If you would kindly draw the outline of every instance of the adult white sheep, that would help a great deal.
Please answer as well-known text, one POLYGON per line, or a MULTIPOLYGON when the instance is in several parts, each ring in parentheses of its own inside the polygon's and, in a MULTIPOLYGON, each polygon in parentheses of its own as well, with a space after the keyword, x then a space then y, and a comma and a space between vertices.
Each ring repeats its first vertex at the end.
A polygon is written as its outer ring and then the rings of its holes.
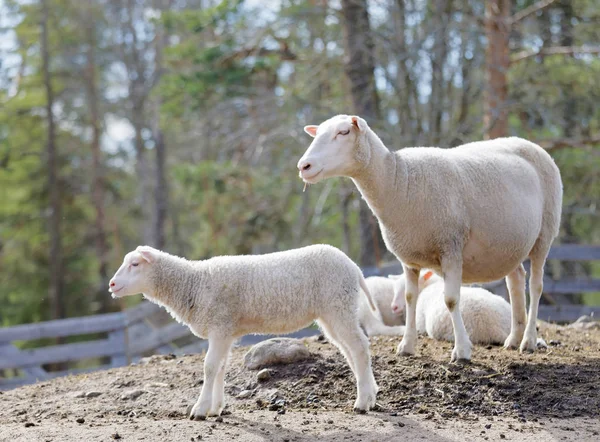
POLYGON ((430 268, 444 277, 445 302, 451 314, 455 340, 451 360, 470 360, 471 344, 460 313, 459 300, 461 283, 489 282, 506 276, 512 308, 511 330, 504 347, 513 348, 520 344, 520 351, 534 351, 536 347, 536 323, 539 301, 543 286, 543 269, 550 246, 559 229, 562 200, 562 184, 559 170, 548 153, 529 141, 513 137, 471 143, 451 149, 429 148, 407 148, 391 153, 361 117, 338 115, 317 126, 306 126, 305 131, 315 138, 297 165, 302 179, 307 183, 315 183, 330 177, 345 176, 351 177, 379 221, 386 245, 402 263, 406 279, 406 332, 398 347, 398 354, 414 354, 417 336, 415 319, 418 277, 421 268, 430 268), (531 261, 529 318, 527 318, 525 302, 525 272, 521 263, 529 257, 531 261))
POLYGON ((368 340, 360 329, 357 318, 358 298, 361 288, 369 298, 369 293, 360 270, 343 252, 331 246, 315 245, 293 250, 255 256, 221 256, 202 261, 190 261, 143 245, 126 255, 123 263, 111 280, 109 290, 115 298, 143 293, 147 299, 166 308, 176 320, 188 326, 195 335, 208 339, 209 347, 204 364, 204 384, 198 400, 191 411, 191 418, 201 418, 220 414, 224 406, 224 376, 227 357, 235 339, 246 334, 290 333, 309 325, 316 319, 331 342, 335 344, 346 358, 357 380, 357 398, 353 408, 364 412, 374 406, 378 387, 372 373, 368 340))

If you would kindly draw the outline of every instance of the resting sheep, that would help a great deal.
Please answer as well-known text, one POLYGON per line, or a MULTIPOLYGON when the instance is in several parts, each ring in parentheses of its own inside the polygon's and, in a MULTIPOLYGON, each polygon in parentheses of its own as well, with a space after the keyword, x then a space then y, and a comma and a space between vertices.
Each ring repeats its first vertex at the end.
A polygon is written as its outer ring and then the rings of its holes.
POLYGON ((520 351, 535 351, 537 337, 536 324, 539 302, 543 287, 543 268, 550 247, 559 230, 562 201, 562 184, 559 170, 549 154, 540 147, 526 140, 513 137, 471 143, 450 149, 430 148, 405 148, 395 152, 390 152, 363 119, 356 116, 338 115, 317 126, 306 126, 305 131, 315 138, 297 165, 301 179, 310 184, 335 176, 348 176, 352 179, 379 221, 386 246, 402 263, 406 281, 406 332, 398 347, 398 353, 402 355, 414 354, 416 342, 416 310, 419 271, 423 268, 431 268, 444 279, 444 299, 452 318, 455 344, 451 360, 470 360, 471 344, 460 313, 460 288, 462 283, 487 282, 506 277, 512 307, 511 331, 504 344, 508 349, 520 345, 520 351), (521 263, 529 257, 531 262, 529 317, 527 317, 525 295, 525 271, 521 263))
MULTIPOLYGON (((460 293, 460 308, 467 332, 472 343, 479 344, 502 344, 510 333, 511 319, 511 309, 509 304, 505 299, 482 288, 462 286, 460 293)), ((451 317, 443 301, 444 296, 443 292, 444 288, 443 279, 427 270, 419 279, 419 295, 416 308, 416 327, 418 332, 437 340, 454 341, 451 317)), ((397 305, 393 304, 390 310, 401 312, 404 308, 404 284, 398 284, 399 281, 404 281, 404 275, 400 275, 396 283, 397 290, 395 299, 401 304, 397 305)), ((377 295, 371 291, 374 300, 377 306, 377 295)))
POLYGON ((202 261, 190 261, 143 245, 126 255, 123 263, 111 280, 109 290, 115 298, 143 293, 147 299, 166 308, 175 319, 188 326, 196 336, 208 339, 209 347, 204 364, 204 384, 199 398, 191 412, 190 418, 201 418, 220 414, 224 406, 224 376, 227 357, 235 339, 246 334, 290 333, 307 326, 316 320, 330 341, 335 344, 346 358, 357 380, 357 397, 354 408, 363 412, 374 406, 377 388, 372 372, 368 340, 361 331, 357 319, 358 298, 362 289, 375 309, 360 269, 341 250, 325 245, 315 245, 289 251, 253 256, 221 256, 202 261))

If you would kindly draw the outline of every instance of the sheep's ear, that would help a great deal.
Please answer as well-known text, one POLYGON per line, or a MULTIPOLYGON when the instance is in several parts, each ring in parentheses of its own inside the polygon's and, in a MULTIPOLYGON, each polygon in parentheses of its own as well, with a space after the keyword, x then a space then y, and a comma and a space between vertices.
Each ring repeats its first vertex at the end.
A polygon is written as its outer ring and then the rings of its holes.
POLYGON ((434 272, 430 270, 428 270, 423 276, 423 281, 425 282, 432 277, 434 272))
POLYGON ((146 246, 139 246, 135 251, 139 252, 143 259, 149 263, 155 262, 156 258, 156 250, 150 247, 146 246))
POLYGON ((312 137, 314 138, 315 137, 317 132, 318 126, 314 125, 308 125, 304 127, 304 131, 312 137))
POLYGON ((368 128, 368 126, 365 120, 360 117, 356 116, 352 116, 351 119, 352 124, 354 125, 357 130, 361 132, 365 132, 368 128))

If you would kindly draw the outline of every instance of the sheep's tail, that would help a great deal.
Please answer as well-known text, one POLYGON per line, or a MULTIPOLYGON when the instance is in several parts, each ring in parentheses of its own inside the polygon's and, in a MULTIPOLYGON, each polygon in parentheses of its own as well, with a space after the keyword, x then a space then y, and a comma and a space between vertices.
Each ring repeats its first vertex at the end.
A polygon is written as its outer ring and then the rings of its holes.
POLYGON ((363 275, 359 270, 359 280, 360 286, 366 297, 368 301, 370 307, 373 312, 376 312, 377 310, 371 294, 369 290, 363 275))

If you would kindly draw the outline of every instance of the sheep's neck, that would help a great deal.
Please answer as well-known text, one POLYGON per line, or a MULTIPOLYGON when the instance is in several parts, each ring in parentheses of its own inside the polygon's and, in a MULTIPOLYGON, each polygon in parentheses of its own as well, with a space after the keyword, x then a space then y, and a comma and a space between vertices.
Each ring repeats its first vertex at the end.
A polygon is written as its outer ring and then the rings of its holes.
POLYGON ((152 293, 146 293, 145 296, 151 301, 162 306, 178 321, 186 324, 190 324, 190 319, 200 305, 200 301, 199 296, 202 292, 203 282, 205 281, 202 262, 192 262, 173 256, 161 257, 161 262, 156 264, 156 270, 154 276, 154 289, 152 293))
POLYGON ((403 180, 405 176, 400 169, 401 167, 397 156, 386 147, 383 143, 373 132, 369 132, 366 138, 366 142, 369 143, 370 157, 368 163, 365 165, 351 177, 371 209, 381 222, 386 218, 386 214, 393 205, 397 209, 398 204, 403 202, 397 199, 404 197, 403 180), (393 199, 389 196, 393 194, 393 199))

